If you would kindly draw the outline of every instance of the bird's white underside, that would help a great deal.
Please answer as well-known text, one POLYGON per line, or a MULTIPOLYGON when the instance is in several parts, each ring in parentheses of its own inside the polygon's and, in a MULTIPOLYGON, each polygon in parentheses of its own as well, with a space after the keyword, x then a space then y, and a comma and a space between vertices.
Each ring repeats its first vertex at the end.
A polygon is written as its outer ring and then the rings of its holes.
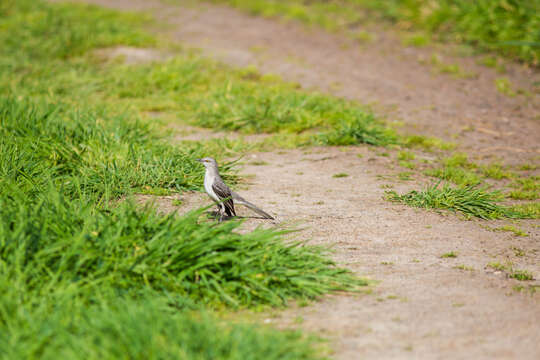
POLYGON ((214 191, 212 185, 214 182, 215 177, 209 169, 206 169, 206 171, 204 179, 204 187, 207 193, 210 197, 213 200, 217 203, 221 202, 220 201, 219 197, 217 195, 214 191))

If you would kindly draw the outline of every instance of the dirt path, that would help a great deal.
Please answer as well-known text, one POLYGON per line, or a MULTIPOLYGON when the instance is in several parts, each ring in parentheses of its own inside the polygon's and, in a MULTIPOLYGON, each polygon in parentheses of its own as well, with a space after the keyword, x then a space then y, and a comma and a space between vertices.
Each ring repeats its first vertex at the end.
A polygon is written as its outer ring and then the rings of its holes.
MULTIPOLYGON (((389 184, 400 192, 419 186, 383 177, 393 173, 389 159, 375 156, 371 148, 361 146, 347 149, 320 148, 251 155, 259 165, 247 161, 244 173, 257 175, 241 194, 277 216, 279 223, 300 223, 306 228, 297 236, 336 248, 335 259, 358 273, 380 281, 371 294, 329 297, 306 308, 290 309, 269 320, 279 325, 299 326, 331 338, 336 359, 450 358, 455 359, 540 359, 540 295, 512 289, 523 284, 487 267, 487 263, 511 261, 516 268, 528 270, 540 278, 540 227, 532 227, 528 237, 518 238, 508 233, 494 232, 485 227, 501 226, 494 222, 462 221, 456 217, 408 208, 383 201, 382 184, 389 184), (457 252, 457 258, 440 258, 450 251, 457 252), (333 178, 333 174, 346 172, 349 177, 333 178)), ((307 87, 315 87, 362 101, 377 101, 375 107, 384 112, 396 104, 398 108, 388 115, 401 117, 417 131, 448 138, 457 133, 464 149, 517 162, 538 156, 539 128, 537 98, 507 97, 496 92, 493 82, 497 75, 489 69, 477 68, 471 59, 458 59, 464 67, 478 72, 479 79, 467 80, 432 74, 416 60, 425 50, 401 48, 390 35, 378 34, 381 41, 371 47, 356 48, 344 46, 349 41, 317 31, 306 31, 300 26, 250 17, 229 9, 212 6, 180 7, 153 0, 94 0, 90 2, 124 9, 149 11, 169 25, 168 34, 235 65, 258 64, 260 71, 278 73, 307 87)), ((528 87, 534 75, 513 66, 509 78, 520 87, 528 87)), ((204 194, 183 194, 185 210, 207 202, 204 194)), ((171 198, 160 198, 162 209, 173 209, 171 198)), ((249 227, 263 223, 258 220, 248 220, 249 227)))

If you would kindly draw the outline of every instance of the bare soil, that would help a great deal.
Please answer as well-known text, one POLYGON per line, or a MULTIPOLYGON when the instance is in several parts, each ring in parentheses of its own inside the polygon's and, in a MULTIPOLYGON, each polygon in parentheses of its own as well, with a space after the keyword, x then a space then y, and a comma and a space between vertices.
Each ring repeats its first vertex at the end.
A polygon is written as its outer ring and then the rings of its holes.
MULTIPOLYGON (((512 263, 514 268, 528 270, 540 279, 540 229, 538 221, 520 222, 530 232, 528 237, 516 237, 512 233, 492 231, 506 222, 466 221, 455 215, 410 208, 384 200, 384 185, 400 192, 419 187, 425 180, 418 174, 413 181, 398 181, 391 159, 375 154, 379 150, 364 146, 345 148, 315 148, 250 154, 243 171, 253 175, 239 193, 276 217, 276 223, 247 218, 246 226, 297 226, 304 229, 295 236, 315 243, 334 247, 334 260, 360 275, 376 280, 371 293, 329 296, 307 307, 288 309, 267 320, 279 326, 300 327, 330 338, 335 359, 536 359, 540 358, 540 295, 527 290, 540 281, 519 282, 487 266, 489 262, 512 263), (457 254, 457 258, 440 258, 451 250, 457 254), (333 178, 336 173, 348 173, 346 177, 333 178)), ((315 88, 363 102, 372 102, 377 111, 395 119, 403 119, 410 130, 451 139, 456 134, 462 150, 515 163, 538 158, 540 130, 538 95, 510 97, 498 93, 494 85, 495 71, 477 66, 472 58, 451 58, 464 68, 478 74, 477 79, 456 79, 446 75, 435 75, 417 60, 419 56, 428 56, 429 50, 402 47, 393 33, 379 32, 376 43, 360 47, 343 37, 305 28, 296 24, 251 17, 227 8, 207 5, 185 6, 150 0, 92 0, 88 2, 129 10, 145 10, 157 16, 167 27, 158 30, 232 64, 242 66, 256 63, 261 71, 277 73, 308 88, 315 88)), ((157 201, 161 211, 188 211, 210 202, 203 193, 186 193, 169 197, 141 197, 141 201, 157 201), (182 199, 182 207, 172 205, 173 199, 182 199)), ((518 87, 529 89, 539 73, 516 65, 509 65, 508 79, 518 87)), ((197 138, 196 129, 187 128, 191 139, 197 138)), ((249 209, 239 209, 241 215, 249 216, 249 209)))

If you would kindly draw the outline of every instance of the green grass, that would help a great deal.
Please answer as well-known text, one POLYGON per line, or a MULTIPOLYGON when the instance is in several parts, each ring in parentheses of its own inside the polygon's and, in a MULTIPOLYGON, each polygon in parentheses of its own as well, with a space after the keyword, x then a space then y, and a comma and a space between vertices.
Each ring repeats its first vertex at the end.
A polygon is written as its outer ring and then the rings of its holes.
POLYGON ((445 253, 440 256, 442 258, 457 258, 457 253, 452 251, 451 252, 445 253))
POLYGON ((424 46, 432 39, 472 45, 478 50, 496 52, 504 56, 521 60, 534 65, 540 61, 540 5, 537 0, 480 0, 476 1, 460 0, 411 0, 407 1, 399 0, 378 1, 374 0, 353 0, 333 1, 317 0, 313 1, 293 0, 286 1, 272 0, 212 0, 210 1, 228 4, 258 15, 269 17, 279 16, 300 21, 309 25, 317 25, 331 31, 346 31, 360 23, 383 20, 396 24, 398 28, 412 30, 412 35, 406 40, 408 45, 424 46))
POLYGON ((467 154, 461 153, 454 153, 452 156, 442 159, 442 167, 434 168, 426 170, 424 174, 439 178, 443 180, 450 181, 461 186, 471 186, 481 184, 481 177, 476 172, 477 165, 473 163, 469 162, 467 154))
POLYGON ((474 78, 478 76, 474 73, 464 71, 458 64, 448 63, 444 62, 440 56, 434 53, 428 61, 424 59, 419 59, 420 63, 430 65, 433 71, 433 72, 443 74, 449 74, 455 77, 460 78, 474 78))
POLYGON ((418 148, 422 149, 426 151, 441 150, 451 150, 455 148, 456 144, 445 142, 441 140, 436 138, 419 135, 409 135, 404 137, 402 143, 405 147, 410 148, 418 148))
POLYGON ((331 177, 336 178, 342 178, 347 177, 350 175, 346 173, 337 173, 335 174, 331 177))
POLYGON ((510 191, 508 195, 510 198, 518 200, 535 200, 539 198, 540 190, 540 177, 536 176, 531 177, 523 178, 518 179, 510 185, 515 189, 510 191))
POLYGON ((494 80, 495 86, 496 88, 500 93, 510 97, 515 97, 516 93, 513 89, 512 85, 509 79, 507 78, 498 78, 494 80))
MULTIPOLYGON (((185 216, 159 215, 155 209, 134 204, 133 196, 138 193, 163 194, 201 188, 203 171, 194 158, 210 155, 222 159, 225 154, 221 143, 181 142, 171 146, 160 127, 143 120, 145 111, 167 111, 188 116, 195 123, 206 111, 196 106, 207 100, 197 93, 202 89, 221 89, 230 70, 187 53, 160 65, 126 65, 97 62, 91 49, 119 45, 151 46, 157 42, 140 30, 148 19, 83 5, 52 4, 27 0, 1 2, 0 35, 0 179, 0 332, 1 358, 39 359, 62 358, 87 359, 127 357, 137 359, 185 358, 212 359, 319 359, 319 351, 301 334, 238 324, 225 324, 202 309, 257 308, 263 306, 285 306, 290 300, 307 301, 334 290, 353 290, 366 283, 332 264, 324 249, 282 239, 283 231, 260 229, 240 235, 238 221, 218 223, 205 220, 200 209, 185 216)), ((234 183, 236 178, 230 164, 222 164, 227 181, 234 183)), ((242 75, 238 72, 233 75, 244 86, 242 75)))
POLYGON ((518 213, 522 214, 524 217, 534 219, 539 219, 540 217, 540 202, 530 202, 528 203, 524 203, 511 206, 511 210, 518 213))
POLYGON ((498 262, 492 262, 487 264, 487 267, 489 267, 495 270, 501 271, 505 271, 507 268, 508 267, 498 262))
POLYGON ((507 207, 500 204, 502 197, 498 191, 490 192, 483 189, 472 186, 453 188, 446 184, 441 186, 437 183, 429 186, 424 191, 418 191, 414 190, 406 194, 400 195, 393 191, 387 192, 387 198, 392 201, 404 203, 411 206, 425 208, 443 209, 461 213, 469 217, 477 217, 483 219, 513 218, 530 217, 530 214, 518 213, 507 207))
POLYGON ((425 175, 436 177, 453 183, 462 186, 466 186, 477 185, 483 182, 484 178, 489 178, 497 180, 513 178, 515 174, 499 163, 493 163, 485 165, 477 165, 476 163, 469 161, 468 155, 463 153, 456 153, 441 160, 442 166, 425 170, 425 175))
POLYGON ((529 281, 534 280, 533 274, 526 270, 513 270, 509 275, 510 278, 512 278, 516 279, 520 281, 529 281))
POLYGON ((527 232, 524 231, 512 225, 506 225, 493 229, 496 231, 512 232, 515 236, 523 237, 527 237, 528 236, 527 232))
POLYGON ((527 281, 534 280, 533 274, 526 270, 519 270, 514 269, 512 264, 508 262, 508 265, 504 265, 499 262, 492 262, 487 264, 487 267, 493 268, 495 270, 505 272, 509 278, 512 278, 521 281, 527 281))
POLYGON ((207 153, 203 147, 192 147, 176 148, 165 142, 146 125, 129 119, 129 113, 114 115, 99 107, 85 108, 74 108, 62 103, 52 104, 43 100, 39 101, 16 100, 12 98, 0 98, 0 173, 5 189, 16 188, 25 193, 33 194, 41 192, 51 183, 68 196, 94 195, 108 199, 136 191, 142 192, 143 187, 166 190, 199 189, 203 171, 194 159, 207 153))
POLYGON ((32 306, 20 305, 15 297, 4 295, 1 308, 11 314, 1 313, 0 318, 10 330, 0 332, 0 345, 2 349, 2 359, 142 359, 196 359, 205 360, 222 359, 230 360, 257 359, 321 359, 313 338, 309 339, 298 332, 267 329, 251 325, 228 324, 207 313, 194 313, 180 312, 171 307, 167 297, 145 297, 136 301, 124 299, 105 301, 90 305, 86 305, 67 296, 55 298, 55 305, 51 301, 37 302, 32 306))
POLYGON ((497 179, 495 180, 508 179, 514 177, 514 174, 503 166, 502 164, 498 163, 493 163, 483 166, 481 166, 480 169, 483 175, 484 176, 488 178, 497 179))

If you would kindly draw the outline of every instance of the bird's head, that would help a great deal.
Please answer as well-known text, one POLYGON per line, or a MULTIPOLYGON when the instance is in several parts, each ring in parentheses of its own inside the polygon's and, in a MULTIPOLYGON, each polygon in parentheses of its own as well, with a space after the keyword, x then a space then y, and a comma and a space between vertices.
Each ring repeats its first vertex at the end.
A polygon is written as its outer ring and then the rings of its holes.
POLYGON ((196 160, 203 164, 206 168, 216 168, 216 170, 218 166, 216 160, 212 158, 208 157, 203 158, 199 159, 196 160))

